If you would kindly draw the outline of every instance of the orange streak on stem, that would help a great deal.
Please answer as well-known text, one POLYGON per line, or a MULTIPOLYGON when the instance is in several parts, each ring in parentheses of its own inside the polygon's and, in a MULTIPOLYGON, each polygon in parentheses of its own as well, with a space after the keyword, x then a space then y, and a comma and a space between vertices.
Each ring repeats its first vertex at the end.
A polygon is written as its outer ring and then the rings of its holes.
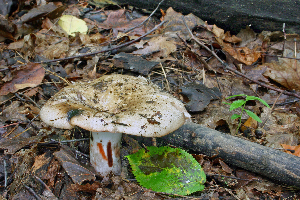
POLYGON ((97 143, 98 148, 100 153, 101 154, 103 159, 107 161, 108 160, 106 156, 103 148, 102 143, 97 143))

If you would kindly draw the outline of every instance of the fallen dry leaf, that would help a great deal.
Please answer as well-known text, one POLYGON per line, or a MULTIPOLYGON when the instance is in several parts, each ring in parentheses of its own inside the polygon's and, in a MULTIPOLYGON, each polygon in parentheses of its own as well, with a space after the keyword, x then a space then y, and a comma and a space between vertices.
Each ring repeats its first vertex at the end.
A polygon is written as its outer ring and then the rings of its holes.
POLYGON ((133 54, 148 54, 156 51, 160 51, 157 53, 156 54, 156 58, 158 59, 161 57, 167 57, 170 53, 175 52, 177 48, 176 47, 175 43, 173 41, 169 41, 167 37, 163 37, 159 36, 158 37, 154 37, 150 39, 147 43, 147 47, 146 45, 145 48, 134 51, 133 54))
MULTIPOLYGON (((124 9, 119 9, 121 10, 111 11, 107 11, 108 16, 106 20, 102 23, 98 25, 101 28, 108 29, 112 28, 115 36, 119 35, 118 34, 118 31, 123 31, 136 26, 137 25, 141 24, 146 18, 147 20, 147 16, 143 16, 139 18, 132 20, 131 21, 127 19, 126 14, 126 10, 124 9)), ((144 34, 152 28, 154 27, 153 23, 149 22, 147 22, 147 26, 142 26, 138 27, 128 34, 131 35, 142 35, 144 34)))
POLYGON ((247 129, 249 128, 253 130, 254 128, 254 130, 258 128, 258 122, 251 117, 249 117, 246 121, 241 127, 241 131, 243 132, 247 129))
POLYGON ((257 60, 261 55, 262 54, 254 49, 250 49, 247 47, 243 47, 235 48, 230 45, 232 44, 226 43, 224 41, 223 46, 223 50, 227 51, 229 54, 239 61, 247 65, 250 65, 257 61, 257 60))
MULTIPOLYGON (((42 5, 38 7, 32 9, 20 18, 23 23, 27 22, 34 21, 43 17, 46 17, 48 14, 57 9, 57 5, 56 7, 53 3, 47 3, 49 4, 42 5)), ((64 10, 64 6, 62 10, 56 10, 59 12, 53 16, 55 18, 59 16, 64 10)))
POLYGON ((5 83, 3 85, 0 90, 0 96, 2 95, 6 95, 10 93, 13 93, 21 89, 23 89, 29 87, 35 87, 41 83, 44 77, 45 73, 45 71, 43 67, 39 64, 30 63, 25 66, 19 70, 13 73, 13 78, 12 80, 5 83))
POLYGON ((72 179, 75 184, 81 184, 85 181, 94 181, 96 178, 94 173, 90 171, 86 168, 80 165, 80 164, 75 158, 75 157, 70 149, 66 146, 62 146, 60 150, 54 153, 55 158, 59 161, 68 174, 72 179))
POLYGON ((224 30, 220 28, 219 28, 215 25, 213 25, 212 31, 215 35, 216 37, 223 40, 225 37, 224 30))
POLYGON ((300 145, 296 146, 293 146, 285 144, 281 144, 281 146, 285 149, 290 149, 288 150, 285 150, 285 152, 296 156, 300 157, 300 145), (289 151, 290 150, 294 150, 296 152, 291 153, 293 152, 289 151))
POLYGON ((266 63, 264 65, 268 67, 264 75, 279 83, 284 86, 290 90, 294 89, 296 90, 300 90, 300 62, 296 60, 292 59, 282 58, 278 58, 278 62, 266 63))
POLYGON ((187 25, 191 31, 194 27, 198 26, 206 24, 205 23, 203 20, 190 13, 190 14, 184 16, 180 13, 173 10, 171 7, 167 9, 166 14, 164 17, 164 20, 169 22, 165 24, 165 26, 163 30, 165 34, 170 36, 171 37, 178 38, 178 36, 174 33, 178 33, 181 37, 185 39, 189 39, 191 37, 182 19, 183 16, 187 25))
POLYGON ((234 35, 231 36, 230 32, 228 30, 225 34, 225 36, 224 41, 232 43, 239 43, 243 40, 242 39, 234 35))

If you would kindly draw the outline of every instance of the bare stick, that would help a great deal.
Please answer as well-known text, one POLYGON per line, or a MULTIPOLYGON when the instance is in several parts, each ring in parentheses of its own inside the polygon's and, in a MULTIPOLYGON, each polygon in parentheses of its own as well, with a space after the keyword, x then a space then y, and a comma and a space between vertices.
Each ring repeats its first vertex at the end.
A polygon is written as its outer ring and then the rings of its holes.
POLYGON ((23 186, 38 200, 42 200, 42 198, 30 187, 26 185, 23 186))
POLYGON ((160 64, 161 68, 166 81, 167 89, 170 93, 170 87, 169 82, 166 75, 165 71, 161 63, 160 64))
POLYGON ((3 165, 4 169, 4 186, 6 189, 7 185, 7 174, 6 165, 6 161, 4 158, 3 163, 4 167, 3 165))

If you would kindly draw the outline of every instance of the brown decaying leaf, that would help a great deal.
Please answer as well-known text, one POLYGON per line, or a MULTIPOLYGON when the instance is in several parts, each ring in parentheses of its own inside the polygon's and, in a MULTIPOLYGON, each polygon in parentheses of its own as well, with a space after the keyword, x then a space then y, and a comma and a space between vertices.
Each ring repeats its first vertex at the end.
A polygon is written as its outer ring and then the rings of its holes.
POLYGON ((39 175, 39 177, 43 176, 45 173, 46 175, 46 173, 48 166, 49 165, 52 158, 49 154, 44 153, 44 154, 36 156, 35 159, 35 161, 32 167, 32 172, 39 175))
POLYGON ((30 11, 21 17, 21 21, 24 23, 27 22, 34 21, 43 17, 55 10, 57 9, 57 5, 56 7, 53 3, 48 3, 50 4, 43 5, 36 8, 31 9, 30 11))
POLYGON ((224 38, 225 40, 225 37, 224 30, 220 28, 215 25, 213 25, 212 30, 212 31, 215 35, 216 37, 223 40, 224 38))
POLYGON ((284 58, 278 58, 278 62, 266 63, 264 64, 268 67, 264 75, 279 83, 284 86, 290 90, 294 89, 296 90, 300 90, 300 62, 296 60, 284 58))
POLYGON ((243 40, 242 39, 234 35, 231 36, 230 32, 228 30, 225 34, 225 36, 224 41, 232 43, 239 43, 243 40))
POLYGON ((232 46, 231 43, 238 43, 242 41, 242 39, 236 36, 231 36, 229 32, 226 32, 224 35, 224 30, 219 28, 215 25, 213 25, 211 31, 215 34, 215 38, 218 43, 222 46, 223 46, 223 50, 224 50, 237 60, 247 65, 250 65, 257 61, 257 59, 261 56, 261 52, 256 51, 256 48, 252 49, 251 49, 247 47, 239 47, 237 48, 232 46))
POLYGON ((13 93, 21 89, 23 89, 29 87, 35 87, 41 83, 44 77, 45 73, 45 71, 43 67, 39 64, 30 63, 25 66, 19 70, 13 73, 14 76, 12 80, 8 82, 4 83, 0 90, 0 95, 6 95, 10 93, 13 93))
MULTIPOLYGON (((175 33, 178 32, 181 37, 185 39, 189 39, 191 36, 188 31, 182 19, 182 14, 173 10, 171 7, 167 9, 166 14, 164 17, 164 20, 169 22, 165 25, 163 32, 164 30, 164 33, 168 33, 169 32, 171 37, 179 38, 178 37, 175 33)), ((205 23, 203 20, 190 13, 190 14, 184 16, 184 19, 189 29, 193 29, 195 26, 200 25, 204 25, 205 23)))
POLYGON ((158 50, 161 52, 156 53, 157 60, 160 57, 166 57, 171 53, 177 50, 176 46, 173 41, 169 41, 167 37, 163 37, 159 36, 157 37, 151 38, 147 43, 148 45, 144 48, 133 52, 133 54, 147 54, 158 50))
POLYGON ((226 163, 221 160, 219 160, 219 162, 223 170, 227 173, 232 174, 233 171, 234 170, 230 168, 226 163))
MULTIPOLYGON (((119 9, 121 10, 112 11, 108 11, 108 15, 107 19, 103 23, 98 25, 101 28, 108 29, 112 28, 115 36, 119 35, 118 34, 118 31, 122 31, 121 32, 127 29, 134 27, 139 24, 141 24, 146 18, 147 20, 147 16, 145 16, 129 21, 126 17, 126 10, 124 9, 119 9)), ((142 35, 144 34, 152 28, 154 27, 153 24, 154 23, 149 22, 148 21, 147 26, 141 26, 135 29, 131 32, 130 31, 129 35, 142 35)))
POLYGON ((40 140, 44 137, 42 136, 32 136, 34 137, 26 138, 21 137, 10 139, 6 138, 2 138, 0 141, 0 149, 4 150, 5 154, 13 154, 17 151, 24 147, 25 146, 31 145, 41 141, 40 140))
POLYGON ((81 192, 96 193, 97 189, 101 187, 102 186, 99 182, 95 182, 91 184, 89 183, 88 183, 84 185, 72 184, 71 187, 74 192, 81 192))
POLYGON ((300 157, 300 145, 296 146, 293 146, 285 144, 281 144, 281 146, 285 149, 290 149, 288 150, 285 150, 285 152, 296 156, 300 157), (289 151, 290 150, 294 150, 296 152, 291 153, 293 152, 289 151))
POLYGON ((241 131, 243 132, 247 129, 249 128, 253 130, 254 128, 254 130, 257 129, 258 125, 257 121, 255 120, 251 117, 249 117, 245 123, 241 126, 241 131))
POLYGON ((52 23, 49 19, 50 18, 45 18, 43 21, 42 26, 40 26, 48 32, 51 30, 52 31, 59 36, 64 37, 68 37, 68 34, 58 25, 52 23))
POLYGON ((250 65, 257 61, 257 60, 261 55, 262 54, 254 49, 250 49, 247 47, 243 47, 235 48, 230 45, 232 44, 226 43, 224 41, 223 46, 223 50, 227 51, 229 54, 239 61, 247 65, 250 65))
POLYGON ((0 33, 0 38, 1 36, 4 37, 0 39, 1 43, 6 38, 13 40, 14 40, 14 36, 16 31, 17 31, 17 28, 15 24, 10 21, 6 19, 5 18, 3 15, 0 15, 0 28, 1 26, 0 33))
POLYGON ((81 184, 85 181, 95 181, 96 178, 94 173, 90 171, 84 167, 80 165, 80 164, 75 158, 73 154, 69 149, 67 146, 62 146, 61 150, 57 152, 54 153, 54 155, 59 162, 61 163, 63 167, 66 171, 73 181, 73 182, 77 184, 81 184))

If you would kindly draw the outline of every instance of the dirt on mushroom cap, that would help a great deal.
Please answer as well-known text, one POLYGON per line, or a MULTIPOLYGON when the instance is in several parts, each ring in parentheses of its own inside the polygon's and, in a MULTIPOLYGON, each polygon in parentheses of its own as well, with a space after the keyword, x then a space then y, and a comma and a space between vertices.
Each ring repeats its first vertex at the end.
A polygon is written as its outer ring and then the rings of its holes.
POLYGON ((107 75, 90 82, 78 82, 64 88, 56 94, 45 104, 40 113, 41 118, 44 122, 57 128, 70 129, 76 126, 92 131, 100 131, 124 133, 149 137, 159 137, 167 134, 177 129, 184 124, 185 120, 190 117, 183 104, 173 96, 165 92, 162 92, 160 88, 143 77, 137 77, 116 74, 114 75, 107 75))

